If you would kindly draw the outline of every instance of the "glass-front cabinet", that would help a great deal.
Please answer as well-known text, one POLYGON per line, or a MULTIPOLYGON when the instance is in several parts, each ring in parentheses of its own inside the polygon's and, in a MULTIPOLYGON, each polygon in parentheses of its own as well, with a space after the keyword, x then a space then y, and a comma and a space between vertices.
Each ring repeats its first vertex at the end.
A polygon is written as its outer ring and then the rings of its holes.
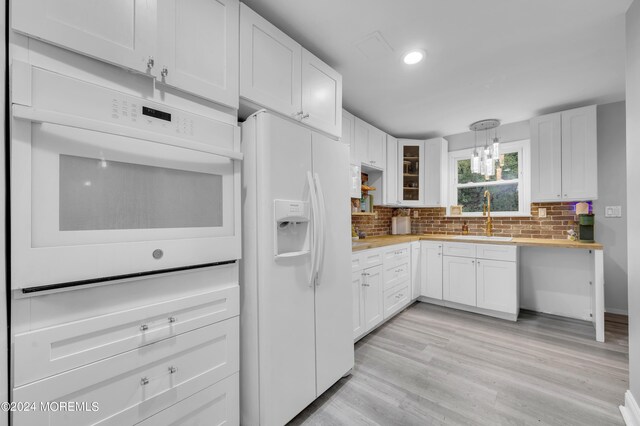
POLYGON ((424 141, 420 140, 398 139, 398 155, 399 159, 398 182, 398 195, 400 203, 407 206, 424 204, 424 187, 425 183, 424 174, 425 169, 424 152, 424 141))

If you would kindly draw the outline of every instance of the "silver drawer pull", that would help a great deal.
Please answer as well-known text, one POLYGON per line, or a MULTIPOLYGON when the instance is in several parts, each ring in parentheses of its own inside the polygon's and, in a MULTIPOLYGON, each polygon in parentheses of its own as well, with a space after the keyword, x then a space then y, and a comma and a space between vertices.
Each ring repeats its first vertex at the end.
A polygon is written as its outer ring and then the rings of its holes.
POLYGON ((178 320, 176 318, 172 316, 173 317, 169 317, 168 320, 169 323, 174 323, 178 320))
POLYGON ((149 384, 149 379, 147 377, 142 377, 144 378, 141 378, 140 383, 143 387, 144 386, 149 384))
POLYGON ((168 368, 169 374, 173 374, 177 372, 177 368, 173 366, 169 366, 168 368))
POLYGON ((148 325, 144 324, 140 326, 140 331, 144 331, 143 332, 148 330, 149 326, 148 328, 148 325))

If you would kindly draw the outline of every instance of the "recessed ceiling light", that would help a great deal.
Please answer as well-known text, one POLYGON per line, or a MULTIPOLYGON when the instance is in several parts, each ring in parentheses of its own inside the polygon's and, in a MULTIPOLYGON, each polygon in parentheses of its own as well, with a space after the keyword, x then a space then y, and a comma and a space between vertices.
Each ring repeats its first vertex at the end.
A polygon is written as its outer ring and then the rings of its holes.
POLYGON ((416 64, 420 62, 424 59, 425 54, 424 51, 420 50, 413 50, 406 53, 403 58, 404 63, 410 65, 416 64))

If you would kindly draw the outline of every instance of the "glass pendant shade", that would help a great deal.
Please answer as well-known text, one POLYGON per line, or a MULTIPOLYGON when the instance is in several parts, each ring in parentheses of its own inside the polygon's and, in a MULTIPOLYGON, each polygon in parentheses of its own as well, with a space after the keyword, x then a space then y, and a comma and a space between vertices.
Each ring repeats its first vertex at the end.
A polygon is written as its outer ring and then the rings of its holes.
POLYGON ((493 154, 492 152, 493 158, 497 159, 500 157, 499 146, 500 145, 497 138, 494 138, 493 145, 493 154))
POLYGON ((478 149, 474 149, 473 154, 471 160, 471 169, 472 173, 480 173, 480 156, 477 150, 478 149))

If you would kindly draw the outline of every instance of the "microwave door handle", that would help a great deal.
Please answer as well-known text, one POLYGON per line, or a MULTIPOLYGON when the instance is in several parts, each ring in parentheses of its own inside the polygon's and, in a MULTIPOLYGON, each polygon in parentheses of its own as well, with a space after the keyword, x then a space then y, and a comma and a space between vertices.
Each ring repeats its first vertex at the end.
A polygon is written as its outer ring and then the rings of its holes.
POLYGON ((318 248, 317 246, 319 238, 319 217, 317 196, 314 183, 311 172, 307 170, 307 179, 309 187, 309 195, 312 211, 312 236, 311 251, 310 255, 311 259, 311 264, 309 282, 309 286, 313 287, 315 283, 316 273, 316 265, 318 248))
POLYGON ((157 133, 129 126, 126 126, 106 121, 80 117, 58 112, 24 106, 15 103, 12 107, 12 114, 14 118, 27 120, 33 122, 55 124, 70 127, 133 138, 206 152, 228 158, 232 160, 243 160, 243 154, 232 150, 204 144, 173 136, 167 134, 157 133))
POLYGON ((316 266, 318 279, 316 281, 316 285, 319 285, 320 282, 319 275, 324 262, 324 256, 326 240, 327 225, 326 216, 326 209, 324 196, 319 175, 315 172, 315 178, 316 188, 320 213, 320 235, 318 251, 318 261, 316 266))

